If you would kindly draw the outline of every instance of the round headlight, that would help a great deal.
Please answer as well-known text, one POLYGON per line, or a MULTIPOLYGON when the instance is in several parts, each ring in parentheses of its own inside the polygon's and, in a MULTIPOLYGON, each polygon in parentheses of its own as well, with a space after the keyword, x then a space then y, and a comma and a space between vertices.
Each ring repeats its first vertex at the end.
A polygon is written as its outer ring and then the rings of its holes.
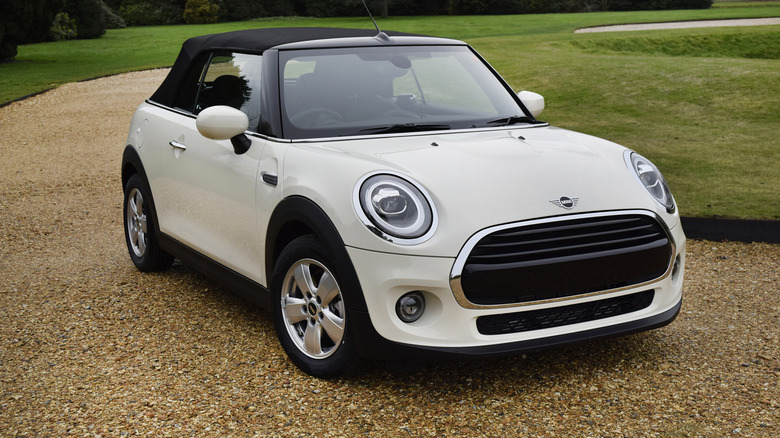
POLYGON ((388 240, 404 244, 413 244, 420 243, 425 240, 435 231, 436 220, 434 210, 428 197, 416 184, 398 176, 387 174, 377 174, 368 177, 361 181, 356 188, 356 208, 361 219, 370 228, 388 240))
POLYGON ((630 156, 631 165, 640 181, 645 187, 655 200, 665 207, 667 211, 671 213, 675 210, 675 203, 669 188, 665 180, 660 172, 654 164, 639 154, 632 152, 630 156))

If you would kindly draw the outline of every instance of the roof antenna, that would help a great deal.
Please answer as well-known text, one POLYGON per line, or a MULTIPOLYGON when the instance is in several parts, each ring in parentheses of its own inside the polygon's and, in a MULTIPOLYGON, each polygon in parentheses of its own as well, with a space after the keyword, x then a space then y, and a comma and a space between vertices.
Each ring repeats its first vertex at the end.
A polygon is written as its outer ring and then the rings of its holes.
POLYGON ((388 36, 383 32, 381 30, 377 24, 366 3, 365 0, 361 0, 369 16, 378 32, 378 34, 374 37, 377 39, 384 42, 389 42, 390 40, 388 36))

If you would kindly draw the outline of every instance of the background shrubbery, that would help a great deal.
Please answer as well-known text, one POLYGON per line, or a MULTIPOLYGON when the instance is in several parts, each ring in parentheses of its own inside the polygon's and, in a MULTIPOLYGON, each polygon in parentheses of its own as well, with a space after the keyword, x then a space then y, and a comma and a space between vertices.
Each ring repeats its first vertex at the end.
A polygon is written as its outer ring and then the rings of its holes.
POLYGON ((46 41, 55 41, 76 38, 86 39, 97 38, 103 35, 107 28, 120 28, 125 26, 124 22, 110 7, 100 0, 1 0, 0 5, 0 61, 15 58, 18 45, 46 41))
MULTIPOLYGON (((1 0, 0 5, 0 61, 15 58, 19 44, 76 38, 87 39, 100 37, 108 29, 132 26, 239 21, 272 16, 312 16, 317 17, 364 16, 365 10, 360 0, 1 0)), ((610 11, 709 8, 714 0, 431 0, 423 2, 412 0, 366 0, 372 12, 375 16, 402 15, 526 14, 531 13, 610 11)))
POLYGON ((213 23, 217 21, 217 14, 219 10, 219 6, 207 0, 187 0, 184 11, 183 16, 184 19, 187 24, 198 24, 213 23))
POLYGON ((63 11, 69 15, 75 22, 76 30, 76 38, 87 39, 97 38, 103 35, 106 29, 105 20, 100 0, 66 0, 63 11))

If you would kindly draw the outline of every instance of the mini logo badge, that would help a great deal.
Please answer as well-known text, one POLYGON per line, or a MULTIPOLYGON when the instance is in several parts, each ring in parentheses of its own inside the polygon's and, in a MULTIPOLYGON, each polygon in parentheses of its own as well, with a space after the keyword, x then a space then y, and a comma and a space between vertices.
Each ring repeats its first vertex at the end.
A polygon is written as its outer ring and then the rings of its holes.
POLYGON ((551 200, 550 202, 556 205, 565 209, 570 209, 574 208, 577 204, 579 198, 572 198, 563 196, 558 199, 551 200))

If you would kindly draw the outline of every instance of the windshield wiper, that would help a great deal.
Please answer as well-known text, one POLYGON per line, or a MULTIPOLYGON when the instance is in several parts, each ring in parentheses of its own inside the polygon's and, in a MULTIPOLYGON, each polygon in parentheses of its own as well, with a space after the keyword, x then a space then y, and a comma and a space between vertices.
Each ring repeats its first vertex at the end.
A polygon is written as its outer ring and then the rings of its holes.
POLYGON ((410 132, 434 130, 447 130, 451 129, 450 125, 442 124, 426 124, 405 123, 401 124, 397 124, 363 129, 358 132, 360 134, 374 134, 393 133, 410 132))
POLYGON ((519 123, 538 123, 538 121, 532 117, 513 115, 513 116, 501 118, 489 121, 482 124, 476 124, 471 126, 475 128, 480 127, 506 126, 509 125, 513 125, 519 123))

